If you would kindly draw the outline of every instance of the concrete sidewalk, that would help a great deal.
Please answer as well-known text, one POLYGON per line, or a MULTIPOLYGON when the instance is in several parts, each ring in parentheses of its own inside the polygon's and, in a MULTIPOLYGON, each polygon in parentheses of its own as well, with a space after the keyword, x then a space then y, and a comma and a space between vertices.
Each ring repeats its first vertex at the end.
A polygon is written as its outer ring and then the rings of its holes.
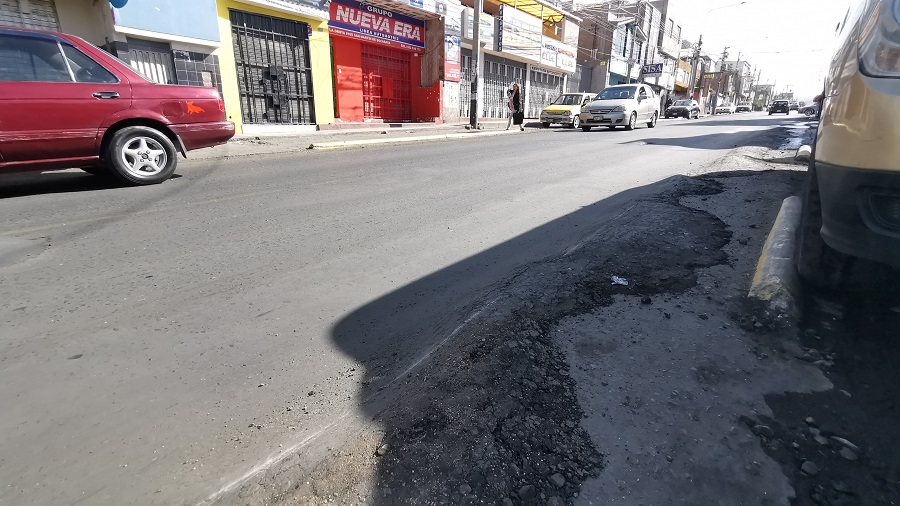
MULTIPOLYGON (((470 138, 478 136, 488 136, 522 134, 516 127, 506 130, 507 120, 483 119, 480 123, 482 127, 479 131, 470 129, 467 123, 442 124, 411 124, 398 127, 397 124, 362 124, 352 127, 345 125, 341 128, 294 134, 283 134, 262 136, 250 135, 237 135, 225 145, 188 152, 188 160, 205 160, 239 156, 250 156, 283 153, 311 149, 332 149, 366 145, 470 138)), ((535 119, 526 119, 525 132, 533 131, 542 125, 535 119)))

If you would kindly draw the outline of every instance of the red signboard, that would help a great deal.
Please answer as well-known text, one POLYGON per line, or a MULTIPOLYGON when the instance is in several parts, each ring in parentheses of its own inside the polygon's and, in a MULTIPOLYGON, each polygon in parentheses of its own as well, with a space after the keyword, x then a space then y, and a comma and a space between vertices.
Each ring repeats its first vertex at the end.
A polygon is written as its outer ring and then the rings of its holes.
POLYGON ((330 34, 354 38, 368 42, 385 45, 417 52, 424 52, 425 23, 421 20, 416 19, 376 6, 353 0, 333 0, 330 4, 330 20, 328 24, 330 34))

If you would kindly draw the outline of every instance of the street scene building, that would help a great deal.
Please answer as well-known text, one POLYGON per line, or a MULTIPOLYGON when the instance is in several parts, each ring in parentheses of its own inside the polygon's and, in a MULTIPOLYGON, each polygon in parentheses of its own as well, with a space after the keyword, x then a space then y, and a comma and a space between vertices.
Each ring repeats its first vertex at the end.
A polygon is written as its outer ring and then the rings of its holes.
MULTIPOLYGON (((396 122, 447 123, 469 118, 474 74, 472 51, 473 0, 358 1, 354 0, 198 0, 186 3, 175 0, 92 1, 88 0, 15 0, 0 4, 0 20, 10 25, 56 30, 78 35, 119 57, 156 82, 216 87, 222 93, 228 117, 242 134, 302 131, 336 123, 396 122)), ((692 95, 711 110, 714 102, 752 101, 761 68, 754 71, 748 59, 723 61, 702 52, 702 38, 692 43, 682 31, 678 16, 691 15, 685 4, 674 0, 611 1, 591 4, 551 2, 547 0, 486 0, 481 17, 480 37, 484 56, 478 117, 503 119, 508 113, 506 90, 516 81, 522 87, 525 116, 534 117, 560 94, 569 91, 598 92, 607 86, 638 81, 654 87, 662 102, 692 95), (722 71, 732 76, 718 90, 704 82, 703 75, 722 71)))

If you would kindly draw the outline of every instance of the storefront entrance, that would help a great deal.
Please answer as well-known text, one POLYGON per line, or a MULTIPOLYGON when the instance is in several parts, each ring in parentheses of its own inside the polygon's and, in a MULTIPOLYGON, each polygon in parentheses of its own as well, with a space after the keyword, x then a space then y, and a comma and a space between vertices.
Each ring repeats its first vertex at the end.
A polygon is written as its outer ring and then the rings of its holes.
MULTIPOLYGON (((484 54, 484 67, 482 75, 484 84, 484 90, 482 100, 482 112, 484 118, 505 118, 509 115, 507 91, 514 82, 519 82, 523 99, 525 87, 526 64, 487 54, 484 54)), ((462 52, 460 91, 460 117, 469 118, 471 96, 471 83, 474 77, 471 50, 465 49, 462 52)))
POLYGON ((308 40, 309 26, 305 23, 240 11, 230 10, 230 16, 243 122, 247 124, 315 124, 313 101, 313 91, 308 40))
POLYGON ((410 60, 410 52, 397 50, 386 46, 378 46, 367 44, 362 44, 362 65, 363 111, 365 119, 380 119, 386 121, 408 121, 411 117, 410 60))

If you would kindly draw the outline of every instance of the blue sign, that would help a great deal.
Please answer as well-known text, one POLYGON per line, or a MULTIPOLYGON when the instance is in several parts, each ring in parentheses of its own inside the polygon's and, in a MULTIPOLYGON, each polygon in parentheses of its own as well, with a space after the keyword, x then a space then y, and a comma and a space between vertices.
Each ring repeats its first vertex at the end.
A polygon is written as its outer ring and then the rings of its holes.
POLYGON ((409 5, 416 7, 421 9, 424 8, 424 4, 423 0, 409 0, 409 5))
POLYGON ((642 67, 642 74, 646 76, 647 75, 658 75, 662 74, 663 68, 663 63, 655 63, 653 64, 647 64, 642 67))

